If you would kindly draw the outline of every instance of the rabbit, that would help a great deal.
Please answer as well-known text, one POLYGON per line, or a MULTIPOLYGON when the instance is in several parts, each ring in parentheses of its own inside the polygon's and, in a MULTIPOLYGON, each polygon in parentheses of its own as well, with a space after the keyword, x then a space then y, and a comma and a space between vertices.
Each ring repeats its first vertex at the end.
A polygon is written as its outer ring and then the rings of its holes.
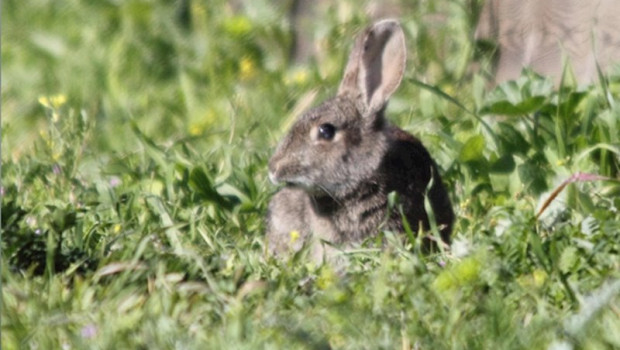
POLYGON ((394 191, 398 193, 399 203, 413 232, 420 228, 429 229, 429 221, 424 205, 426 192, 432 207, 443 241, 449 244, 454 215, 449 198, 435 163, 421 142, 413 136, 388 122, 384 115, 388 99, 400 84, 405 71, 406 55, 405 38, 402 28, 396 20, 387 19, 376 22, 364 31, 355 42, 336 96, 301 115, 278 146, 268 164, 270 180, 275 184, 286 184, 270 200, 266 221, 268 251, 277 255, 297 250, 305 244, 310 244, 311 255, 318 260, 326 257, 325 247, 358 243, 382 230, 404 232, 402 217, 397 208, 388 213, 388 195, 394 191))

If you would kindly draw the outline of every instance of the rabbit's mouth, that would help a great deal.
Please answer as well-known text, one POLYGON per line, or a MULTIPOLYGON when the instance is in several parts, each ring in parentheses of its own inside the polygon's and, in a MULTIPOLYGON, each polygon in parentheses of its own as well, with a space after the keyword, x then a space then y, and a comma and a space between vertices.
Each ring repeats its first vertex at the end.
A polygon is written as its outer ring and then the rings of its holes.
POLYGON ((291 187, 300 188, 304 189, 308 187, 312 187, 312 185, 308 185, 307 180, 306 182, 304 178, 283 179, 278 177, 275 173, 271 172, 269 172, 268 177, 269 175, 269 180, 275 185, 280 185, 286 187, 291 187))
POLYGON ((284 186, 289 188, 293 188, 305 191, 309 195, 314 197, 318 197, 329 196, 329 191, 321 186, 314 184, 310 184, 303 182, 285 181, 284 186))
POLYGON ((280 179, 276 177, 274 173, 270 172, 269 177, 270 181, 274 184, 280 186, 302 190, 308 194, 315 197, 330 196, 332 191, 326 186, 319 185, 305 177, 300 177, 284 179, 280 179))
POLYGON ((285 187, 294 188, 298 188, 303 190, 307 192, 313 192, 317 190, 317 186, 307 184, 302 182, 286 181, 284 183, 285 187))

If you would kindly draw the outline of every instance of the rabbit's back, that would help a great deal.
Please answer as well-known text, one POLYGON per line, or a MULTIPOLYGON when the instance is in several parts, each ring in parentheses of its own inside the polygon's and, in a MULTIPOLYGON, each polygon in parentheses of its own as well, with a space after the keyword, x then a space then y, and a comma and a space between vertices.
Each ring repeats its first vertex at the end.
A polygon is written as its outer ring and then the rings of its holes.
MULTIPOLYGON (((396 127, 387 128, 389 146, 379 173, 384 174, 385 178, 382 182, 386 184, 386 193, 397 192, 400 198, 400 204, 411 227, 415 232, 419 229, 421 223, 423 230, 428 230, 430 227, 427 213, 424 204, 427 197, 432 209, 444 243, 450 243, 450 236, 454 215, 448 194, 443 184, 438 168, 427 150, 417 138, 406 132, 396 127)), ((394 229, 402 230, 402 219, 396 215, 391 224, 394 229)))

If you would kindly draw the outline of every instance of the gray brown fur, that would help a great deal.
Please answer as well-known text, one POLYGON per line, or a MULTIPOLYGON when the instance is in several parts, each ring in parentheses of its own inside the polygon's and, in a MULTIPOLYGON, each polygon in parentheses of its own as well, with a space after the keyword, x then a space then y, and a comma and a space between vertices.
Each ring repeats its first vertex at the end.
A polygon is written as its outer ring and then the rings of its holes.
POLYGON ((449 243, 454 216, 449 199, 434 161, 418 139, 385 121, 384 112, 388 99, 398 86, 404 73, 406 53, 403 30, 395 20, 386 20, 375 23, 356 40, 337 96, 302 115, 283 139, 269 163, 270 178, 276 183, 289 184, 274 195, 269 207, 267 222, 267 239, 270 250, 277 253, 299 249, 303 242, 310 241, 315 258, 320 259, 324 252, 318 240, 345 246, 376 234, 381 229, 403 231, 402 219, 397 212, 388 213, 388 194, 394 191, 399 194, 400 203, 411 227, 416 231, 421 225, 425 229, 430 228, 424 205, 424 198, 429 181, 433 178, 433 184, 428 195, 444 242, 449 243), (335 136, 330 140, 319 138, 319 126, 327 124, 335 126, 335 136), (296 230, 301 237, 296 241, 290 236, 296 230))

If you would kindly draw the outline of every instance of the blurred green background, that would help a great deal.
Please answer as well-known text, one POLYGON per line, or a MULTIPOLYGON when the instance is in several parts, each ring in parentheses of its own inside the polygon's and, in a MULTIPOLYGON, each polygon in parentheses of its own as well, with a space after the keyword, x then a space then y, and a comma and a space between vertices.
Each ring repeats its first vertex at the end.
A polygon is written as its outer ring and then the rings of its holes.
MULTIPOLYGON (((277 129, 303 95, 312 90, 318 90, 322 96, 334 92, 354 35, 369 22, 364 5, 350 2, 322 6, 326 14, 317 16, 311 37, 319 48, 309 64, 293 68, 289 58, 292 42, 289 3, 273 1, 238 2, 218 1, 204 2, 187 0, 164 2, 138 1, 108 1, 94 2, 72 1, 37 1, 27 5, 7 0, 3 6, 4 30, 3 53, 3 101, 6 156, 18 156, 33 145, 46 121, 39 98, 61 96, 65 99, 63 107, 83 111, 95 124, 94 143, 100 151, 124 151, 133 147, 129 121, 135 121, 145 133, 159 140, 169 140, 191 137, 228 140, 232 128, 242 135, 253 126, 258 134, 270 136, 253 138, 260 148, 268 147, 280 135, 271 136, 269 130, 277 129)), ((452 89, 465 74, 472 55, 471 41, 472 21, 475 17, 464 4, 421 2, 406 5, 407 16, 402 18, 408 34, 412 60, 408 68, 408 77, 432 80, 433 84, 449 84, 452 89)), ((403 86, 400 109, 423 109, 419 92, 412 95, 409 86, 403 86)))

